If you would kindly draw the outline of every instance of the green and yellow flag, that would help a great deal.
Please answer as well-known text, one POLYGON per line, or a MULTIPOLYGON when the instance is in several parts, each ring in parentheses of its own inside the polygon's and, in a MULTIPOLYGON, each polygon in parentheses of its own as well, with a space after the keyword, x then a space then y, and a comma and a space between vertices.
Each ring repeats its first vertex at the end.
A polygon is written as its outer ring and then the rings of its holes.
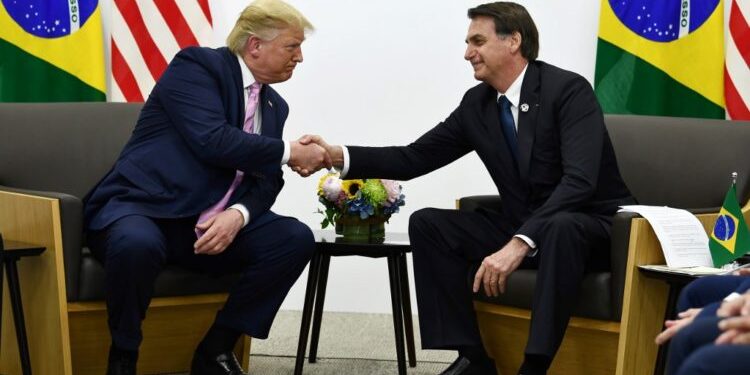
POLYGON ((681 117, 724 118, 723 75, 724 71, 723 32, 723 0, 602 0, 595 77, 595 91, 605 113, 656 115, 681 117))
POLYGON ((732 183, 718 216, 713 230, 710 235, 709 246, 714 265, 716 267, 720 267, 747 253, 750 248, 750 231, 749 231, 736 197, 736 188, 734 183, 732 183))
POLYGON ((94 101, 104 101, 106 91, 101 10, 97 0, 0 0, 0 102, 94 101))

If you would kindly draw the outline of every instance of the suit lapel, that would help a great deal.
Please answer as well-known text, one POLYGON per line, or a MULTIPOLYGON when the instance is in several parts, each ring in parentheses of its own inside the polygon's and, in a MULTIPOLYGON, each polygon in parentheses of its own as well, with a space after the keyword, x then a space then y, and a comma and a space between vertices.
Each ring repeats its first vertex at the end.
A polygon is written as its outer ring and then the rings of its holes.
MULTIPOLYGON (((501 126, 499 116, 499 112, 497 104, 497 91, 489 85, 485 85, 486 89, 485 97, 482 101, 482 107, 481 111, 482 123, 488 136, 487 140, 491 142, 493 150, 498 153, 501 160, 508 161, 512 161, 513 157, 507 145, 501 126)), ((514 163, 508 162, 508 167, 514 163)))
POLYGON ((518 136, 519 170, 521 181, 528 182, 530 162, 536 132, 537 118, 540 106, 539 101, 539 70, 533 62, 529 62, 522 86, 521 91, 518 116, 518 136))
POLYGON ((244 94, 245 96, 241 71, 237 57, 226 47, 222 47, 221 50, 223 57, 228 64, 232 75, 234 84, 232 88, 234 93, 234 97, 238 99, 237 105, 236 105, 234 126, 242 129, 244 125, 245 111, 245 107, 243 104, 245 101, 244 94))

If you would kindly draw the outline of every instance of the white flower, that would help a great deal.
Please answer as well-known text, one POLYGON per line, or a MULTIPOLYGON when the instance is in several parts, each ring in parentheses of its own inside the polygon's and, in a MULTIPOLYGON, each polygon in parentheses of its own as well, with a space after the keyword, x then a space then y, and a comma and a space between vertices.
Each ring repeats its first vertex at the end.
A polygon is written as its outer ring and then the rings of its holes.
POLYGON ((342 180, 337 177, 333 175, 326 178, 322 185, 322 189, 325 197, 328 201, 334 202, 337 201, 341 192, 342 184, 342 180))

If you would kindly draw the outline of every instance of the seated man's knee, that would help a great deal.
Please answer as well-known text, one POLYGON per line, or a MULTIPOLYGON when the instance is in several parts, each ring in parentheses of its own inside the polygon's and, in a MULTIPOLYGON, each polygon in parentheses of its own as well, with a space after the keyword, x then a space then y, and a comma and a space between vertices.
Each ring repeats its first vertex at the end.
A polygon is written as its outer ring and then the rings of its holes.
POLYGON ((410 235, 414 233, 426 231, 424 230, 433 226, 434 226, 435 218, 440 209, 432 208, 423 208, 412 213, 409 219, 409 226, 408 231, 410 235))
POLYGON ((296 220, 292 220, 287 228, 288 240, 295 250, 295 254, 308 260, 311 258, 315 248, 315 238, 310 228, 302 222, 296 220))

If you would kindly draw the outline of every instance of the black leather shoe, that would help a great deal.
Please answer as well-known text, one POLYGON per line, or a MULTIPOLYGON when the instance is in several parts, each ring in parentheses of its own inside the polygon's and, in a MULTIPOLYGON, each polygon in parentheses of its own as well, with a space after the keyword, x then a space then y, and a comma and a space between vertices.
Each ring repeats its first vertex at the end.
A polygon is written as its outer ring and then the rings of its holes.
POLYGON ((136 375, 136 360, 124 357, 110 356, 108 363, 107 375, 136 375))
POLYGON ((222 353, 212 358, 203 354, 200 350, 197 350, 194 355, 192 362, 190 375, 247 375, 242 369, 238 361, 233 352, 222 353))
POLYGON ((467 358, 463 356, 459 356, 447 369, 440 373, 440 375, 496 375, 496 372, 494 362, 490 360, 479 363, 473 363, 467 358))

